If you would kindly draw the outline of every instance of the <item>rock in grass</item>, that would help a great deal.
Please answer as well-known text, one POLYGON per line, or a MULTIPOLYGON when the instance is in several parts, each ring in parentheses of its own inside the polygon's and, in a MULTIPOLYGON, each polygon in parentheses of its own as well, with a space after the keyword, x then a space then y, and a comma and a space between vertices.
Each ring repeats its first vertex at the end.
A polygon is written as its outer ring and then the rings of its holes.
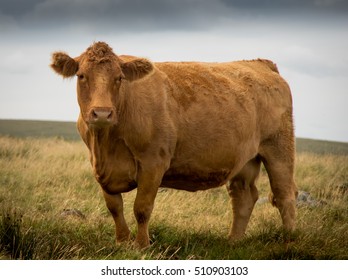
POLYGON ((340 194, 345 195, 347 195, 348 193, 348 182, 347 182, 343 183, 344 184, 338 186, 338 190, 340 194))
POLYGON ((262 197, 257 200, 257 204, 262 205, 268 203, 269 201, 268 197, 262 197))
MULTIPOLYGON (((309 192, 301 191, 299 191, 296 203, 298 207, 305 206, 313 207, 326 205, 327 203, 321 200, 318 200, 311 196, 309 192)), ((267 197, 261 197, 257 202, 257 204, 262 205, 270 201, 269 200, 267 197)))
POLYGON ((311 207, 322 206, 326 204, 327 203, 321 200, 318 200, 312 197, 309 192, 301 191, 299 191, 297 199, 297 206, 309 206, 311 207))
POLYGON ((64 218, 71 216, 72 217, 76 217, 82 219, 86 219, 86 216, 79 210, 74 208, 72 209, 63 209, 63 210, 60 214, 61 217, 64 218))

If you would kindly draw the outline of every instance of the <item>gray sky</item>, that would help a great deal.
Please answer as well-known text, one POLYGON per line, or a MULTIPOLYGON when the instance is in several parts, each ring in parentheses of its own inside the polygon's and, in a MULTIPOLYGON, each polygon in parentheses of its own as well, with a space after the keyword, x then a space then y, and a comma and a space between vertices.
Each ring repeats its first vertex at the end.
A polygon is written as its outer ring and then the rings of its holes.
POLYGON ((293 93, 296 133, 298 137, 343 141, 348 142, 348 86, 348 0, 230 0, 213 1, 209 0, 151 0, 147 1, 135 0, 13 0, 6 1, 0 0, 0 118, 13 119, 76 120, 79 110, 76 100, 76 80, 63 80, 49 69, 50 55, 53 51, 62 50, 67 52, 72 56, 77 56, 82 52, 94 41, 105 41, 112 46, 116 53, 144 56, 154 61, 180 61, 184 60, 211 61, 226 61, 259 58, 268 58, 276 63, 282 75, 289 83, 293 93))

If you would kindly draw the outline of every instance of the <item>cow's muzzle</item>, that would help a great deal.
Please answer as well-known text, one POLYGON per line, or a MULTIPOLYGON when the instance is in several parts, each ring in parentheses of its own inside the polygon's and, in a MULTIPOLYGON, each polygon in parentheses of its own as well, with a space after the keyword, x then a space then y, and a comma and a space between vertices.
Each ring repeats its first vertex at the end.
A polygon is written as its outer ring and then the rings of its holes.
POLYGON ((88 117, 88 124, 92 125, 101 126, 115 125, 117 120, 116 117, 116 112, 114 108, 104 107, 95 107, 90 110, 88 117))

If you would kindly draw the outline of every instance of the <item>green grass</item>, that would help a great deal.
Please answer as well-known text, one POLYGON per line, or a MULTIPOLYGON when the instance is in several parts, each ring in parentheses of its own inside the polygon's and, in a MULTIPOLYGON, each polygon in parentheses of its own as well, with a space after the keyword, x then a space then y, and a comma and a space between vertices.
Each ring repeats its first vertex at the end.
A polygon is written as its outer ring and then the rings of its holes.
MULTIPOLYGON (((299 189, 310 192, 313 197, 326 203, 321 207, 298 207, 297 229, 289 243, 281 228, 281 222, 278 211, 268 203, 256 205, 245 238, 233 244, 228 243, 227 236, 232 218, 231 206, 226 190, 221 188, 195 193, 172 190, 163 190, 158 193, 150 227, 152 246, 145 250, 139 251, 134 249, 131 244, 115 245, 114 226, 112 218, 105 205, 100 188, 93 177, 88 157, 88 152, 82 141, 67 141, 62 135, 63 128, 56 133, 62 137, 29 137, 0 136, 0 259, 207 259, 348 259, 348 242, 346 235, 348 228, 348 155, 344 153, 337 155, 336 143, 331 144, 336 153, 319 151, 315 153, 302 152, 297 154, 296 179, 299 189), (78 209, 85 215, 85 219, 73 215, 62 216, 64 209, 78 209)), ((134 237, 136 225, 133 215, 133 203, 135 195, 134 191, 124 195, 125 215, 134 237)), ((264 168, 257 184, 261 197, 267 196, 270 188, 264 168)))

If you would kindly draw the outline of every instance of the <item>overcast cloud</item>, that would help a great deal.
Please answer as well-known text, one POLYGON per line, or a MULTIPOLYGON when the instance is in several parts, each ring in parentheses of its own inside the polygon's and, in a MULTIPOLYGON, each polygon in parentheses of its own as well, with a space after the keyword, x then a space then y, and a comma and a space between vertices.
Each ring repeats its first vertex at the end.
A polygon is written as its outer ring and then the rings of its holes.
POLYGON ((204 0, 110 0, 20 0, 5 1, 1 0, 1 11, 4 18, 3 27, 12 29, 14 24, 23 29, 35 29, 40 32, 53 28, 57 30, 64 30, 78 26, 83 26, 93 34, 97 29, 101 34, 112 31, 116 32, 173 30, 184 29, 185 31, 193 29, 203 30, 221 26, 226 21, 240 20, 249 21, 257 17, 264 20, 271 16, 282 18, 287 17, 297 20, 303 16, 306 21, 308 17, 318 16, 323 17, 331 15, 335 17, 346 15, 348 10, 348 1, 342 0, 254 0, 250 1, 240 0, 222 0, 218 1, 204 0))
POLYGON ((343 141, 348 142, 348 131, 346 122, 348 118, 348 91, 346 85, 348 77, 348 0, 270 0, 234 1, 222 0, 218 1, 204 0, 151 0, 147 1, 135 0, 18 0, 6 1, 0 0, 0 49, 2 56, 0 67, 0 118, 60 120, 76 120, 78 113, 74 80, 63 80, 49 69, 50 55, 53 51, 63 50, 74 56, 80 55, 93 41, 103 40, 110 44, 116 53, 124 53, 148 57, 154 61, 187 60, 214 61, 225 61, 263 57, 273 60, 278 66, 281 73, 289 83, 293 93, 296 128, 296 136, 303 137, 343 141))

